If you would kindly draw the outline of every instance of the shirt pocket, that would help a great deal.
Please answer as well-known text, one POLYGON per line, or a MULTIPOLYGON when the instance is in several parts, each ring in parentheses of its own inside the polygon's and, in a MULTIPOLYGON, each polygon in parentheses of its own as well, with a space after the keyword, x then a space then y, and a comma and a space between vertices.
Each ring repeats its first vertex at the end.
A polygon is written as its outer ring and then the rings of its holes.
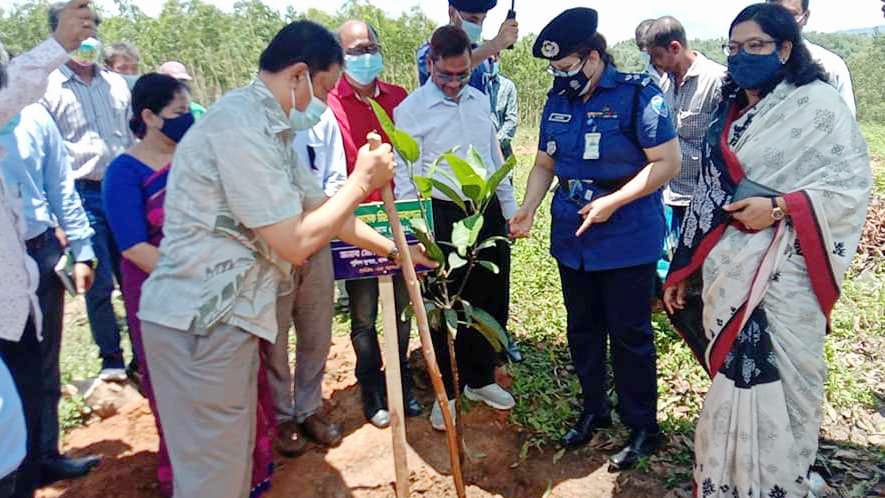
POLYGON ((705 119, 706 114, 702 112, 694 110, 684 110, 677 113, 677 130, 680 137, 687 140, 696 140, 703 139, 706 132, 705 119))
POLYGON ((617 160, 619 155, 623 153, 627 138, 620 126, 620 118, 604 118, 595 120, 595 132, 600 133, 599 158, 603 161, 608 161, 617 160))
POLYGON ((573 123, 550 123, 546 126, 545 135, 545 142, 542 146, 542 150, 555 159, 559 160, 575 158, 580 158, 582 150, 578 150, 583 144, 583 135, 579 141, 580 130, 574 128, 573 123))

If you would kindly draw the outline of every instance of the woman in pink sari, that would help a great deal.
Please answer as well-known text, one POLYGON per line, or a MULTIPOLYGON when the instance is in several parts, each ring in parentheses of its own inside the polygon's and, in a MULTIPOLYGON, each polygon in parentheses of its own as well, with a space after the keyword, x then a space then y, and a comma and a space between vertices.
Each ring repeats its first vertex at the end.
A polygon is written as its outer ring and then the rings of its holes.
MULTIPOLYGON (((195 120, 189 110, 189 91, 184 84, 167 75, 147 74, 139 79, 133 88, 131 130, 141 140, 112 162, 106 174, 103 185, 103 199, 110 227, 123 255, 121 266, 123 293, 130 333, 142 376, 141 387, 156 418, 156 405, 142 343, 140 321, 137 317, 142 285, 157 264, 164 217, 163 206, 166 184, 176 146, 195 120)), ((263 367, 259 372, 258 413, 251 497, 257 497, 268 489, 273 465, 271 445, 274 430, 272 402, 263 367)), ((164 441, 162 428, 157 417, 159 440, 157 473, 161 491, 165 496, 172 496, 173 471, 164 441)))

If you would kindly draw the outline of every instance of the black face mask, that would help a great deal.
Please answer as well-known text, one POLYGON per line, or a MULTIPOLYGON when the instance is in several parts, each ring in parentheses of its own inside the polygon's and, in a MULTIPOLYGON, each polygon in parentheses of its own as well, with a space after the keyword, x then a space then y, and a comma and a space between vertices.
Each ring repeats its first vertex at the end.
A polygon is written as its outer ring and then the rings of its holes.
POLYGON ((585 59, 584 63, 572 74, 560 76, 555 75, 554 83, 552 90, 554 94, 566 97, 571 100, 579 97, 584 94, 590 83, 590 78, 584 72, 584 68, 587 60, 585 59))

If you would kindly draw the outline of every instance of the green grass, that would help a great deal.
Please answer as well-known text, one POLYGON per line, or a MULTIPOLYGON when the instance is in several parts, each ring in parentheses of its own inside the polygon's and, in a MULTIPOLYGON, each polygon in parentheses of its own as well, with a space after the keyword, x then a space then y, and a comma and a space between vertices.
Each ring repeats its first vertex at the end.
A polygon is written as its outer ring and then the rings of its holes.
POLYGON ((861 127, 868 144, 871 158, 873 171, 875 179, 875 185, 874 190, 880 194, 885 194, 885 123, 862 123, 861 127))

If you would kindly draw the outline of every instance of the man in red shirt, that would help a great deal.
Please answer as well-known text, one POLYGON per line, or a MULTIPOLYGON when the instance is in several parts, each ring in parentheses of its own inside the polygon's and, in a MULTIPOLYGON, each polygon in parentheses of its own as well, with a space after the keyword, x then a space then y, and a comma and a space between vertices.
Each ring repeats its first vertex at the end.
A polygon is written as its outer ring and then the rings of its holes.
MULTIPOLYGON (((352 20, 344 23, 339 29, 340 41, 345 53, 345 75, 328 95, 327 103, 338 121, 344 145, 348 176, 353 170, 359 148, 367 143, 367 133, 374 131, 380 133, 385 142, 389 142, 367 99, 374 99, 393 117, 393 110, 407 97, 407 91, 402 87, 381 81, 378 77, 383 69, 383 58, 377 32, 363 21, 352 20)), ((351 318, 351 339, 357 357, 356 376, 361 388, 364 412, 367 419, 376 427, 386 427, 389 423, 384 375, 381 371, 382 359, 375 326, 378 308, 378 279, 372 278, 346 282, 351 318)), ((411 321, 401 321, 403 311, 409 302, 407 289, 401 276, 395 276, 394 281, 396 314, 398 319, 397 332, 399 337, 405 408, 407 416, 421 415, 421 406, 414 397, 411 386, 411 378, 407 357, 411 321)), ((364 202, 381 202, 381 191, 369 193, 364 202)))

